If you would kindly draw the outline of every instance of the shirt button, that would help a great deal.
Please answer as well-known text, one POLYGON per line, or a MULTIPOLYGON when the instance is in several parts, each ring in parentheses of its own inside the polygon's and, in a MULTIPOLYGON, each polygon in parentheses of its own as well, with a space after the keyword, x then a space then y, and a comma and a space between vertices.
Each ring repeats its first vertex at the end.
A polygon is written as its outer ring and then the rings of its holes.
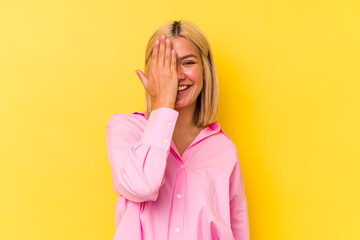
POLYGON ((180 193, 179 195, 178 193, 177 198, 180 199, 181 197, 180 193))
POLYGON ((169 127, 173 124, 171 122, 167 122, 167 126, 169 127))
POLYGON ((185 165, 181 164, 181 168, 184 168, 184 166, 185 165))
POLYGON ((166 139, 165 137, 163 140, 164 143, 167 143, 168 141, 167 137, 166 139))
POLYGON ((179 228, 175 228, 175 232, 179 232, 181 230, 179 228))

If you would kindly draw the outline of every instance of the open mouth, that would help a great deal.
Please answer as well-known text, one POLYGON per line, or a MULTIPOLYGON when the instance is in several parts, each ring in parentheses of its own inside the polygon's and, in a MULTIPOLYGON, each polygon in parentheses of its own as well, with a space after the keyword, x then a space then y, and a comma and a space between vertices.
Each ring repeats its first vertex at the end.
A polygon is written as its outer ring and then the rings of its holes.
POLYGON ((187 85, 183 86, 179 86, 178 89, 178 94, 180 94, 185 92, 192 86, 190 85, 187 85))

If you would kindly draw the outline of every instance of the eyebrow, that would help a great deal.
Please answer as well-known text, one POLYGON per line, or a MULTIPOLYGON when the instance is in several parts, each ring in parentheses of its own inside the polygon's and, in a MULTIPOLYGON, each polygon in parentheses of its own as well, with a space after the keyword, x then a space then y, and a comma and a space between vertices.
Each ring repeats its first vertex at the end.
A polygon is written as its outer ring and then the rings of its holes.
POLYGON ((183 56, 177 59, 180 59, 178 60, 187 59, 185 58, 193 57, 198 58, 193 54, 190 54, 183 56))

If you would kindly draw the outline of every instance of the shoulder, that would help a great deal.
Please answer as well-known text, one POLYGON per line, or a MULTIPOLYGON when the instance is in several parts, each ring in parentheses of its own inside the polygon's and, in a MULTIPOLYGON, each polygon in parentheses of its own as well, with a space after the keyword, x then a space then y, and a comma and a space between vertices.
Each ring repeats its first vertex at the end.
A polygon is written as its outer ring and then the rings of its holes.
POLYGON ((110 125, 123 124, 131 121, 131 118, 129 113, 114 113, 109 120, 107 125, 109 126, 110 125))
POLYGON ((238 150, 235 144, 232 140, 230 136, 222 129, 218 125, 218 132, 211 137, 209 139, 209 146, 212 148, 216 149, 216 152, 220 155, 222 159, 227 159, 231 161, 231 162, 235 164, 239 159, 238 152, 238 150))
POLYGON ((232 172, 237 168, 240 166, 240 158, 237 147, 228 134, 226 134, 221 128, 220 132, 219 132, 223 139, 224 144, 223 159, 227 159, 229 162, 232 170, 230 171, 232 172))
POLYGON ((217 139, 214 139, 216 142, 224 147, 228 150, 236 150, 237 152, 237 148, 236 146, 229 135, 222 129, 221 129, 219 125, 218 130, 219 131, 215 134, 215 138, 217 139))
POLYGON ((133 112, 131 113, 114 113, 109 119, 106 127, 109 128, 115 127, 118 128, 127 128, 135 126, 140 126, 138 127, 145 125, 146 120, 145 113, 143 112, 133 112))

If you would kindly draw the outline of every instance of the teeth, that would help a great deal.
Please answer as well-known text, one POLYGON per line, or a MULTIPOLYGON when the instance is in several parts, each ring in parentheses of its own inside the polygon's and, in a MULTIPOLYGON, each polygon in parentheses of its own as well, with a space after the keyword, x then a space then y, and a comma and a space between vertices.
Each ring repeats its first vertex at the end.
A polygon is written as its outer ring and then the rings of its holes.
POLYGON ((188 88, 190 86, 179 86, 178 89, 178 91, 180 91, 188 88))

